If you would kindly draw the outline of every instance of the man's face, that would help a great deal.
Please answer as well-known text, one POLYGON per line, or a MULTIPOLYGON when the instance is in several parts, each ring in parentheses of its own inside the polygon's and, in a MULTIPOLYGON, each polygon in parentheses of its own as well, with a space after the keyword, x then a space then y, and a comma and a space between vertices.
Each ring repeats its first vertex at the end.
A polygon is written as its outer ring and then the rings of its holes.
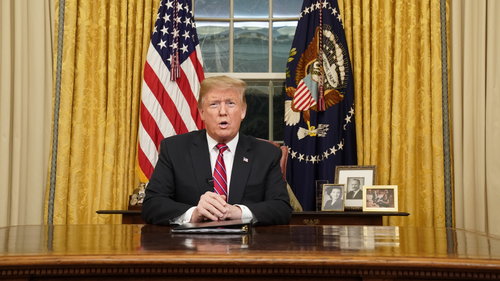
POLYGON ((360 188, 360 184, 358 180, 352 180, 351 185, 351 190, 354 190, 355 191, 359 189, 360 188))
POLYGON ((201 110, 200 108, 201 117, 205 124, 207 132, 210 136, 219 143, 226 143, 233 139, 239 131, 240 125, 246 114, 246 104, 243 103, 241 95, 233 89, 226 89, 222 90, 214 89, 205 94, 202 100, 201 110))

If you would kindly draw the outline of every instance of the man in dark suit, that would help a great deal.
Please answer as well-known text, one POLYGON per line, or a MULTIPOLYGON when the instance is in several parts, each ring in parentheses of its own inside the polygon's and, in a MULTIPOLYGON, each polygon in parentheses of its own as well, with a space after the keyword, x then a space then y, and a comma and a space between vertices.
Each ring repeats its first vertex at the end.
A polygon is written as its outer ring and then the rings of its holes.
POLYGON ((142 216, 147 223, 158 224, 166 224, 252 218, 257 224, 285 224, 289 222, 292 209, 290 205, 285 182, 282 177, 280 166, 281 150, 272 144, 252 137, 239 134, 240 125, 246 114, 246 103, 244 93, 246 86, 245 82, 225 76, 206 78, 201 85, 198 107, 206 129, 166 138, 161 142, 159 159, 147 188, 142 210, 142 216), (225 164, 224 171, 227 182, 225 191, 214 190, 214 185, 221 180, 213 175, 221 161, 225 164), (229 147, 219 156, 218 144, 229 147))
POLYGON ((354 178, 350 180, 349 186, 349 190, 350 190, 346 195, 346 199, 362 199, 362 192, 361 188, 360 181, 359 179, 354 178))

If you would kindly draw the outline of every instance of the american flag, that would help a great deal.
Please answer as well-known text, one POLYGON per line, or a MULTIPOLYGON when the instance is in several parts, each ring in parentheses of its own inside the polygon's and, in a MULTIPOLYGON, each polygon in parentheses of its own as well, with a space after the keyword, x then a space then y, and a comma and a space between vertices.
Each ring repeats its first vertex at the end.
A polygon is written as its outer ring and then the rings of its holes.
POLYGON ((141 101, 138 148, 138 162, 141 180, 146 182, 150 177, 157 162, 159 144, 163 138, 203 128, 204 126, 197 108, 197 100, 199 92, 200 84, 204 77, 202 57, 196 32, 190 0, 165 0, 161 1, 144 68, 144 76, 141 101))

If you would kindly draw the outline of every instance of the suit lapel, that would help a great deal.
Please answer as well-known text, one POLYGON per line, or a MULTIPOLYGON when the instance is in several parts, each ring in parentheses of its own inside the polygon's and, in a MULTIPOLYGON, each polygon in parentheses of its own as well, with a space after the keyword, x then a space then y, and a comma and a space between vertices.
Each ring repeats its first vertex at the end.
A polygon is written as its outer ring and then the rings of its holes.
POLYGON ((245 188, 251 168, 253 158, 251 158, 250 153, 251 148, 249 139, 244 136, 240 134, 240 136, 236 150, 232 169, 230 186, 229 191, 229 199, 228 203, 233 204, 242 200, 245 188))
POLYGON ((202 194, 208 191, 213 191, 213 184, 208 182, 212 177, 211 171, 210 158, 207 141, 206 139, 205 130, 202 130, 193 140, 190 150, 190 156, 194 169, 194 173, 196 177, 197 184, 199 189, 202 194))

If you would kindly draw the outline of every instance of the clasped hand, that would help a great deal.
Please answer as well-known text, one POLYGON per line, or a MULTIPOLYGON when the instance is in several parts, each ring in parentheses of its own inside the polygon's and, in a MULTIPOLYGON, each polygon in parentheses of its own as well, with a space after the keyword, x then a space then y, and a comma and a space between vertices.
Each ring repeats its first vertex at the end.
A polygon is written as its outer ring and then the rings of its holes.
POLYGON ((240 219, 242 214, 241 209, 237 206, 226 203, 226 195, 220 195, 214 192, 207 192, 201 196, 199 201, 191 217, 191 222, 200 222, 209 220, 214 221, 232 219, 240 219))

